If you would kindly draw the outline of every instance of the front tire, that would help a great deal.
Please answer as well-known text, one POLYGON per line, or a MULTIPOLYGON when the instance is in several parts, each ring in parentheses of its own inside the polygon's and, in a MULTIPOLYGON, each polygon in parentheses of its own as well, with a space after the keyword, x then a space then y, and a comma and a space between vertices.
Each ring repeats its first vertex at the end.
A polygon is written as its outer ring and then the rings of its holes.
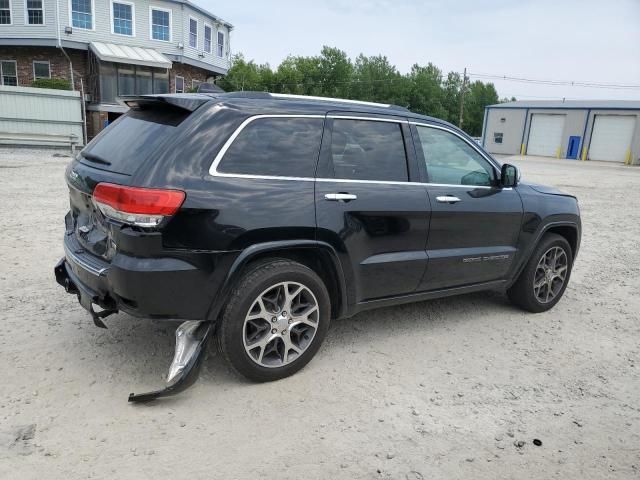
POLYGON ((243 276, 234 289, 222 315, 217 337, 220 350, 228 362, 237 372, 251 380, 261 382, 277 380, 294 374, 308 363, 318 350, 328 330, 330 321, 330 299, 325 285, 315 272, 302 264, 284 259, 273 259, 253 265, 243 276))
POLYGON ((543 236, 524 269, 515 283, 506 293, 512 303, 525 310, 535 313, 547 311, 556 305, 563 295, 569 281, 573 262, 573 255, 570 245, 564 237, 549 232, 543 236))

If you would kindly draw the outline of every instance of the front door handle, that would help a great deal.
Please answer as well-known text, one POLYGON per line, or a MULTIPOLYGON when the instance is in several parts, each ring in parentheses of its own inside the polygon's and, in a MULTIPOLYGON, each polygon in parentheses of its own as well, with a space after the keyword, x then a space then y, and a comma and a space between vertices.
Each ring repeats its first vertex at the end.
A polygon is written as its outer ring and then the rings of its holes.
POLYGON ((345 193, 329 193, 324 195, 325 200, 332 201, 342 201, 346 202, 350 201, 355 200, 357 199, 357 195, 345 193))
POLYGON ((442 203, 446 203, 453 204, 459 202, 460 202, 460 198, 450 195, 443 195, 445 196, 440 196, 436 197, 437 202, 442 203))

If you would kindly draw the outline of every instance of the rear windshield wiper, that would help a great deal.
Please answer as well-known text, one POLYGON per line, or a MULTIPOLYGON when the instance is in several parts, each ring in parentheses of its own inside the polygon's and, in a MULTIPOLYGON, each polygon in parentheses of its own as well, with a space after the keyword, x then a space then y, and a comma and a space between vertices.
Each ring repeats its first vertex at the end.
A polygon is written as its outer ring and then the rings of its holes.
POLYGON ((110 162, 99 156, 94 154, 88 153, 83 153, 82 156, 86 159, 92 162, 107 165, 111 165, 111 162, 110 162))

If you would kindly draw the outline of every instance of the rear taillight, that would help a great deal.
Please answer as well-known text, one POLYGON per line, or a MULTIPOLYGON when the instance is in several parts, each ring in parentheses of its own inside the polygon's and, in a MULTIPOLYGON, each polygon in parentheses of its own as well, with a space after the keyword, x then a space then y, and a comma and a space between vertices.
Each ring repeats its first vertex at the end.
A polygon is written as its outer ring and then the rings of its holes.
POLYGON ((159 225, 163 219, 176 213, 184 201, 185 193, 179 190, 153 189, 123 186, 109 183, 99 183, 95 188, 93 194, 93 202, 105 216, 126 223, 142 227, 154 227, 159 225))

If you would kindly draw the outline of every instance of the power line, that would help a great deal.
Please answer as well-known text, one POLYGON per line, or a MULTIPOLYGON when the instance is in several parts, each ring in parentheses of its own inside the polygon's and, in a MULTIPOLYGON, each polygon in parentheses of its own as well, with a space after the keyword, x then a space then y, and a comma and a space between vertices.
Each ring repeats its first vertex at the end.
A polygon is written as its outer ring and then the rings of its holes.
MULTIPOLYGON (((562 80, 536 79, 523 77, 485 73, 479 73, 467 72, 465 76, 458 74, 464 78, 472 77, 487 80, 498 80, 541 85, 595 88, 615 90, 640 90, 640 85, 612 83, 601 83, 579 80, 562 80)), ((269 83, 245 84, 245 87, 256 87, 260 88, 269 87, 312 87, 328 85, 330 86, 345 85, 366 85, 398 82, 402 82, 406 80, 406 75, 398 74, 396 78, 371 79, 364 80, 352 79, 348 80, 318 81, 302 79, 296 82, 275 82, 269 83)), ((446 77, 442 75, 439 83, 444 83, 446 77)), ((524 98, 527 95, 519 95, 524 98)))
POLYGON ((631 90, 640 89, 640 85, 611 83, 601 83, 577 80, 568 81, 564 80, 552 80, 536 79, 521 77, 483 73, 473 73, 471 71, 468 75, 477 78, 499 80, 536 84, 560 86, 569 86, 593 88, 613 89, 618 90, 631 90))

